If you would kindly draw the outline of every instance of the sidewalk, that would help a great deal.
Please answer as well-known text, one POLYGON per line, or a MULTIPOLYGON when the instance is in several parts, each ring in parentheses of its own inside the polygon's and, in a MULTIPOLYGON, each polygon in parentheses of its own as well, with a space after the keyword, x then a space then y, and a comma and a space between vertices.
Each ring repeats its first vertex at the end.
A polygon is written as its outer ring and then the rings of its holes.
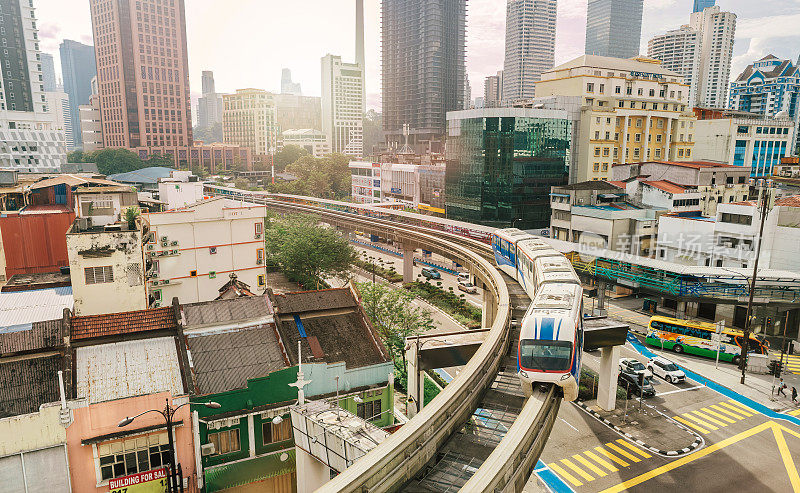
MULTIPOLYGON (((722 362, 715 369, 715 361, 708 359, 683 355, 647 346, 647 349, 677 363, 686 369, 715 382, 776 412, 798 409, 791 401, 791 398, 777 397, 772 396, 773 377, 769 375, 763 375, 747 373, 745 385, 740 384, 741 371, 730 363, 722 362)), ((610 317, 629 323, 631 332, 646 336, 646 327, 649 323, 650 316, 645 314, 616 305, 612 301, 607 303, 607 310, 610 317)), ((783 376, 790 390, 792 386, 796 386, 800 391, 800 376, 788 374, 783 376)))

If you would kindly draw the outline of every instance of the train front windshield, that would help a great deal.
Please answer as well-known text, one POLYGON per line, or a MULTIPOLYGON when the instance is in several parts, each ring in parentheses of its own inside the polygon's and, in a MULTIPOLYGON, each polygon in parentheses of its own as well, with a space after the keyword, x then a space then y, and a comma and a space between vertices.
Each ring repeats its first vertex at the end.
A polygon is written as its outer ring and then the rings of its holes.
POLYGON ((572 343, 567 341, 522 340, 520 343, 520 366, 529 370, 550 371, 565 371, 569 369, 571 365, 571 357, 572 343))

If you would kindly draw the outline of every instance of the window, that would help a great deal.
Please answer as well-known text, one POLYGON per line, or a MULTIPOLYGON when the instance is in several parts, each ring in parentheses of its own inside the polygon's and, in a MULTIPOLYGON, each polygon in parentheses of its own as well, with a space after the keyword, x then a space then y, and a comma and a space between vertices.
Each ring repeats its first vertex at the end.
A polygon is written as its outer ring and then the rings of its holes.
POLYGON ((635 136, 635 142, 641 142, 641 138, 642 134, 638 133, 636 133, 635 136))
POLYGON ((91 267, 85 268, 85 282, 87 285, 101 283, 111 283, 114 281, 113 276, 113 271, 111 266, 100 266, 98 267, 91 267))
POLYGON ((610 154, 610 148, 603 148, 603 157, 608 157, 610 154))
POLYGON ((587 86, 587 92, 594 92, 594 84, 592 83, 588 83, 587 86))
POLYGON ((261 274, 259 275, 258 276, 258 285, 259 287, 263 287, 266 285, 265 276, 266 275, 261 274))
POLYGON ((679 149, 678 152, 678 157, 683 157, 684 155, 684 151, 683 149, 679 149))
POLYGON ((99 444, 98 451, 101 479, 103 481, 150 470, 167 464, 169 460, 169 449, 166 432, 153 435, 135 438, 123 441, 99 444))
POLYGON ((599 87, 599 91, 602 95, 604 92, 604 84, 600 84, 599 87))
POLYGON ((215 455, 222 455, 240 451, 240 444, 239 429, 237 428, 208 434, 208 442, 214 444, 215 451, 215 455))
POLYGON ((615 88, 615 92, 616 94, 620 94, 621 92, 621 86, 616 86, 615 88))
POLYGON ((691 157, 691 149, 687 149, 686 148, 685 155, 687 158, 691 157))
POLYGON ((607 172, 608 170, 608 165, 607 163, 603 163, 602 166, 602 170, 603 172, 607 172))
POLYGON ((256 263, 261 266, 264 262, 264 256, 265 252, 263 248, 259 248, 261 249, 257 249, 257 254, 256 263))
POLYGON ((599 162, 598 164, 597 162, 593 164, 593 171, 597 172, 598 171, 599 171, 599 162))
POLYGON ((599 147, 595 147, 594 151, 594 155, 595 157, 599 157, 601 152, 601 149, 599 147))
POLYGON ((272 443, 288 440, 292 438, 291 420, 287 419, 285 419, 279 424, 274 424, 270 421, 262 423, 262 440, 264 446, 272 443))
POLYGON ((357 416, 365 420, 369 421, 374 419, 378 419, 382 413, 382 401, 378 398, 377 400, 369 401, 357 404, 357 416))
POLYGON ((643 122, 641 118, 637 118, 636 121, 636 127, 641 129, 643 122))
POLYGON ((259 222, 255 223, 255 233, 256 237, 259 237, 263 232, 263 224, 262 222, 259 222))

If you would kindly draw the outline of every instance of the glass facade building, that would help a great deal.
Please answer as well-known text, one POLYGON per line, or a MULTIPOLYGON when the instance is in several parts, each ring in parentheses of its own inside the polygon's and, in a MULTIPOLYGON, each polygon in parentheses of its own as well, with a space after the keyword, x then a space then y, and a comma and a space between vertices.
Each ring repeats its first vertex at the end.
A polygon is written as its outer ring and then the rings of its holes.
POLYGON ((623 58, 631 58, 639 55, 643 8, 643 0, 588 0, 585 48, 585 54, 623 58))
POLYGON ((694 0, 693 11, 694 13, 698 12, 702 12, 706 8, 711 7, 715 5, 715 0, 694 0))
POLYGON ((549 195, 552 186, 566 185, 570 162, 572 134, 572 124, 565 111, 517 108, 487 108, 447 113, 448 133, 446 150, 445 205, 447 218, 498 227, 516 227, 522 229, 549 228, 550 216, 549 195))

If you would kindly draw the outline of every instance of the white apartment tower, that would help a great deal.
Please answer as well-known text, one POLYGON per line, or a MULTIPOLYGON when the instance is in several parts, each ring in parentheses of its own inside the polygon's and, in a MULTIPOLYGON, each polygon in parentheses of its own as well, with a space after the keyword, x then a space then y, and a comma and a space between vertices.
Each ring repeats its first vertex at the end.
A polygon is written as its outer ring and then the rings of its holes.
POLYGON ((364 74, 361 64, 342 62, 341 57, 329 54, 321 58, 322 86, 322 125, 331 151, 355 157, 361 157, 363 153, 363 143, 364 89, 364 74))
POLYGON ((72 130, 72 121, 71 117, 69 96, 63 90, 63 86, 57 85, 55 91, 49 91, 45 93, 48 110, 53 116, 53 128, 59 132, 64 132, 65 136, 65 141, 68 149, 74 148, 74 142, 72 130))
POLYGON ((506 102, 534 98, 535 84, 540 78, 542 73, 553 68, 556 27, 557 0, 508 0, 507 7, 505 50, 505 58, 503 74, 502 100, 506 102))
POLYGON ((31 171, 57 171, 66 160, 66 147, 64 131, 55 127, 55 115, 49 108, 43 79, 42 54, 39 46, 37 22, 33 0, 10 0, 2 2, 3 28, 0 37, 3 49, 0 53, 0 149, 0 167, 31 171))
POLYGON ((652 38, 648 44, 648 56, 661 60, 664 67, 683 75, 686 84, 690 86, 690 94, 689 105, 694 106, 721 108, 726 106, 731 63, 736 25, 736 14, 729 12, 722 12, 719 6, 712 6, 691 14, 690 23, 680 28, 652 38))

